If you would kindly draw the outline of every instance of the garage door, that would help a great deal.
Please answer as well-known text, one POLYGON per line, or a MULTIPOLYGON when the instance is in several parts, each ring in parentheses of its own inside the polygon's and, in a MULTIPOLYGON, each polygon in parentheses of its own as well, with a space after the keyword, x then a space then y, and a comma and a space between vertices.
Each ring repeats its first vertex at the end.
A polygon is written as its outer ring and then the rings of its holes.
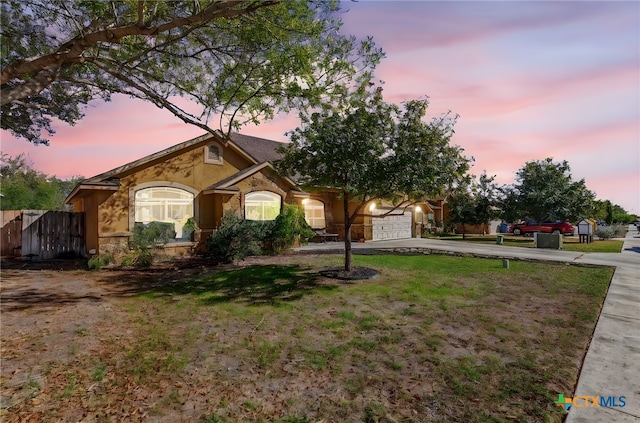
MULTIPOLYGON (((372 233, 374 241, 381 240, 401 239, 406 238, 411 238, 412 217, 410 212, 403 215, 391 215, 383 218, 379 217, 372 217, 372 233)), ((386 210, 375 210, 374 214, 383 214, 386 210)))

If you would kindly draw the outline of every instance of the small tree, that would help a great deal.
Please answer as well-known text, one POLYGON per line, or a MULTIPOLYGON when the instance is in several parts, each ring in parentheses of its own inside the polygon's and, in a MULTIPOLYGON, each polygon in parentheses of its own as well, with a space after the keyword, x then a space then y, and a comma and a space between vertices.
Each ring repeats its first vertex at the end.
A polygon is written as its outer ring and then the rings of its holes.
POLYGON ((501 212, 498 206, 500 202, 499 196, 500 190, 494 182, 495 176, 489 177, 485 170, 476 181, 475 178, 467 180, 456 188, 449 196, 447 202, 450 209, 450 219, 452 223, 460 223, 463 227, 463 239, 465 238, 466 232, 465 228, 466 224, 477 225, 482 225, 484 234, 484 227, 493 219, 499 216, 501 212))
POLYGON ((504 185, 499 188, 501 199, 500 207, 501 209, 501 213, 500 217, 505 221, 510 222, 515 222, 519 221, 524 217, 520 209, 518 203, 519 196, 517 191, 513 185, 504 185))
POLYGON ((448 196, 447 201, 450 212, 449 218, 452 224, 461 224, 463 239, 466 239, 466 224, 475 224, 478 222, 478 218, 475 207, 476 201, 467 184, 458 187, 448 196))
POLYGON ((610 201, 607 200, 606 203, 606 223, 610 225, 613 224, 614 220, 613 213, 613 206, 610 201))
POLYGON ((284 158, 277 165, 279 171, 297 178, 301 185, 313 188, 333 189, 339 192, 344 205, 345 239, 345 272, 351 272, 351 225, 356 217, 366 215, 365 205, 372 201, 387 199, 393 202, 394 208, 382 216, 394 213, 403 213, 408 206, 418 201, 424 201, 427 196, 441 193, 466 172, 469 160, 462 156, 460 147, 448 145, 453 132, 454 121, 445 116, 428 123, 422 122, 428 102, 415 100, 404 104, 404 110, 383 101, 381 89, 370 91, 371 85, 368 80, 362 80, 360 85, 351 94, 335 104, 309 116, 301 116, 303 125, 291 133, 291 142, 283 148, 284 158))
POLYGON ((484 171, 478 179, 477 183, 474 184, 474 194, 476 219, 478 223, 483 225, 483 235, 485 234, 484 230, 491 220, 500 216, 501 212, 500 208, 501 198, 501 193, 496 183, 495 185, 495 175, 490 177, 484 171))

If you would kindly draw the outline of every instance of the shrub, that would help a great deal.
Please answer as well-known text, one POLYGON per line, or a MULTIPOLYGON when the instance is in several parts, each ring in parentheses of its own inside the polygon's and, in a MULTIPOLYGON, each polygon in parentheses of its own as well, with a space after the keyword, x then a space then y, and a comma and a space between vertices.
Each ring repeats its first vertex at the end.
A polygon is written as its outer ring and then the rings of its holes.
POLYGON ((192 234, 199 229, 198 225, 193 217, 189 217, 191 218, 188 218, 183 226, 183 232, 182 239, 191 240, 192 238, 192 234))
POLYGON ((213 233, 207 242, 207 248, 209 256, 217 262, 226 263, 236 260, 240 260, 251 255, 259 255, 263 253, 263 245, 274 224, 274 221, 257 221, 243 220, 233 214, 227 214, 223 216, 220 228, 213 233))
POLYGON ((627 229, 625 225, 616 224, 611 226, 598 227, 594 234, 600 239, 605 240, 613 238, 618 238, 626 236, 627 229))
POLYGON ((175 227, 173 223, 161 222, 154 221, 147 224, 139 223, 135 223, 133 233, 133 237, 130 243, 130 246, 132 250, 147 249, 152 246, 165 243, 176 236, 175 227))
POLYGON ((271 233, 266 240, 270 242, 272 250, 277 253, 287 250, 293 247, 297 242, 306 243, 310 237, 315 236, 315 233, 305 220, 304 210, 300 207, 295 205, 284 204, 282 212, 275 220, 271 233))
POLYGON ((100 255, 95 255, 91 257, 88 261, 87 265, 89 270, 99 270, 103 267, 108 265, 110 261, 109 257, 106 255, 98 254, 100 255))
POLYGON ((615 235, 613 227, 609 226, 604 226, 606 227, 600 227, 595 231, 595 235, 600 239, 603 240, 607 240, 613 238, 615 235))
POLYGON ((304 212, 300 207, 284 203, 282 213, 273 221, 258 221, 244 220, 232 214, 224 215, 220 228, 211 235, 207 242, 208 255, 217 262, 226 263, 236 260, 241 260, 250 255, 261 255, 268 251, 279 253, 294 246, 296 242, 305 242, 315 234, 304 218, 304 212))
POLYGON ((174 239, 176 234, 173 223, 159 222, 154 221, 147 224, 136 223, 133 232, 133 236, 129 243, 130 252, 122 259, 122 266, 150 267, 153 263, 155 257, 153 249, 159 244, 164 244, 170 239, 174 239))
POLYGON ((616 224, 612 226, 614 233, 614 237, 625 237, 628 229, 627 225, 620 224, 616 224))

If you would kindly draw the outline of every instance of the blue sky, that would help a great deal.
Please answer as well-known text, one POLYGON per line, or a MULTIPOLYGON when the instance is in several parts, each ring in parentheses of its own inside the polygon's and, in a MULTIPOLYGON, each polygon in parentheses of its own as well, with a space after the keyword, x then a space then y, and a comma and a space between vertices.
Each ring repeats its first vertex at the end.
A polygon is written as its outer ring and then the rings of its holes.
MULTIPOLYGON (((640 1, 478 1, 464 2, 411 1, 359 1, 343 3, 344 32, 362 37, 370 34, 388 55, 377 70, 376 77, 384 82, 385 100, 396 102, 428 96, 430 100, 429 116, 436 116, 449 110, 460 115, 453 142, 463 147, 467 155, 476 158, 472 173, 479 174, 485 170, 503 184, 513 182, 516 171, 528 161, 552 157, 557 161, 568 160, 574 179, 585 179, 587 186, 601 199, 608 199, 634 213, 640 214, 640 1)), ((165 111, 139 101, 117 97, 111 104, 97 103, 87 110, 86 118, 74 127, 59 125, 49 147, 31 145, 2 132, 2 151, 13 155, 26 151, 37 169, 64 178, 74 175, 91 176, 201 134, 201 130, 185 125, 165 111)), ((285 141, 284 133, 299 125, 294 115, 279 118, 270 123, 244 129, 244 133, 285 141)))

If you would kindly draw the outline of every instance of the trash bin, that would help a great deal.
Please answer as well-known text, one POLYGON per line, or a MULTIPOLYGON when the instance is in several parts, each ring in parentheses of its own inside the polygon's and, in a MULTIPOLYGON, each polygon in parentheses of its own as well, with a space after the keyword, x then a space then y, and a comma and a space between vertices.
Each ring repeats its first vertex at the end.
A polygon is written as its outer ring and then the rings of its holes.
POLYGON ((501 245, 503 245, 503 240, 504 236, 499 234, 498 236, 497 234, 496 244, 501 245))
POLYGON ((502 233, 507 233, 508 231, 508 224, 506 223, 501 223, 500 225, 499 232, 502 233))

